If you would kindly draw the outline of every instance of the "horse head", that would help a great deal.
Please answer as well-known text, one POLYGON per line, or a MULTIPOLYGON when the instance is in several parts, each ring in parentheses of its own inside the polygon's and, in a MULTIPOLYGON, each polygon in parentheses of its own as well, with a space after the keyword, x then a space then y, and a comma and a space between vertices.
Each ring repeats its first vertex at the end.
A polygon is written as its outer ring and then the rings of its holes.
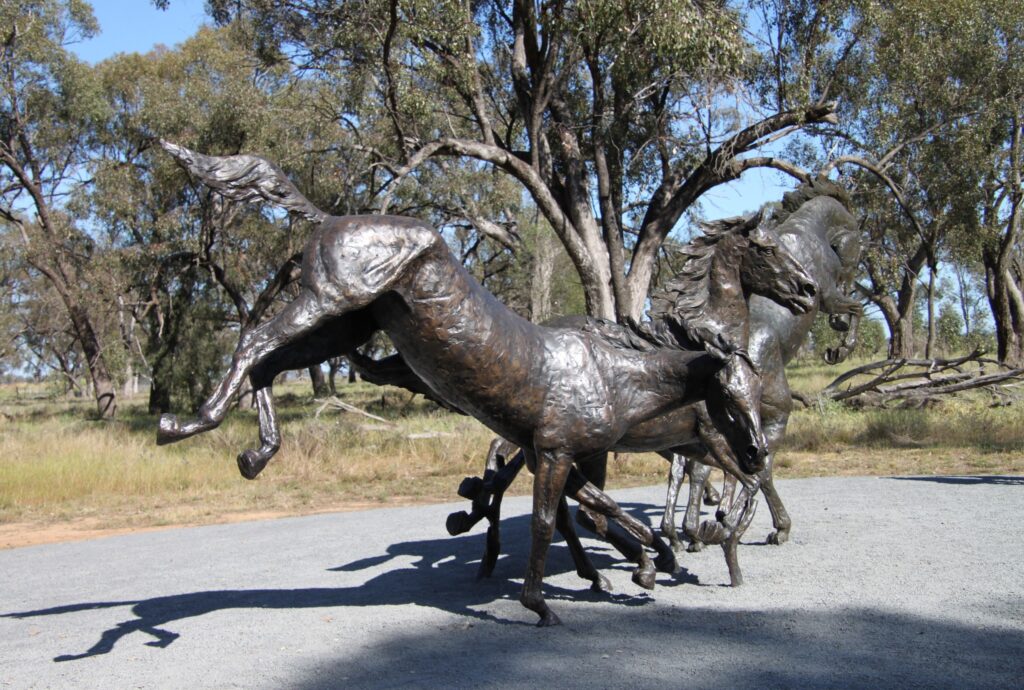
POLYGON ((718 384, 708 388, 705 402, 707 411, 716 429, 721 433, 732 448, 742 470, 749 475, 764 469, 768 452, 767 440, 763 431, 760 413, 762 386, 761 376, 746 350, 741 349, 723 350, 718 347, 708 347, 707 351, 722 360, 724 365, 715 377, 718 384))
POLYGON ((748 250, 743 255, 741 277, 745 289, 773 300, 796 314, 809 313, 816 305, 819 284, 811 274, 780 240, 778 234, 772 229, 769 215, 762 210, 742 226, 748 241, 748 250))

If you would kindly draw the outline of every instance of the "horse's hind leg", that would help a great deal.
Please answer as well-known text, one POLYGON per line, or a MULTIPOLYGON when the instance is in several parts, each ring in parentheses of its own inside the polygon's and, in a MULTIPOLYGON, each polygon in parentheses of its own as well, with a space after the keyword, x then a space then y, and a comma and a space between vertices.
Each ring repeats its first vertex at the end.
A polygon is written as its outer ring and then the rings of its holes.
POLYGON ((563 494, 559 502, 556 526, 565 539, 575 565, 578 576, 591 582, 591 590, 607 592, 612 590, 610 582, 602 575, 598 571, 586 553, 575 530, 566 498, 563 494))
POLYGON ((580 525, 604 538, 629 560, 638 563, 632 577, 633 582, 646 589, 653 589, 655 585, 656 566, 645 551, 644 546, 654 546, 656 539, 652 531, 648 526, 624 512, 614 500, 591 482, 578 469, 574 468, 570 471, 566 486, 566 493, 572 496, 582 504, 576 518, 580 525))
POLYGON ((218 386, 214 393, 199 409, 197 418, 186 422, 181 422, 173 415, 162 415, 157 436, 158 444, 171 443, 217 427, 223 420, 232 401, 252 369, 277 349, 316 329, 325 319, 345 310, 338 305, 329 305, 335 309, 327 309, 317 296, 305 288, 297 298, 287 305, 278 315, 243 335, 233 356, 230 370, 218 386))

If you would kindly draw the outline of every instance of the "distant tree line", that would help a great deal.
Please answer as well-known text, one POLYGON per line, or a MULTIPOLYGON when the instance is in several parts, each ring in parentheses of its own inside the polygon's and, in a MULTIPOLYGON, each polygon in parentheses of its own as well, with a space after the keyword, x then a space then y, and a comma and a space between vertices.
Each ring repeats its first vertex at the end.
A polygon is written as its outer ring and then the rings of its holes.
MULTIPOLYGON (((1021 238, 1024 15, 1011 3, 982 0, 695 2, 691 0, 482 0, 361 0, 341 3, 210 0, 210 23, 178 48, 115 56, 92 67, 75 58, 70 46, 98 31, 90 6, 82 0, 0 0, 0 370, 50 377, 95 400, 100 417, 113 417, 118 397, 144 379, 153 412, 193 405, 207 395, 240 333, 277 310, 294 289, 309 225, 260 208, 227 204, 191 182, 155 144, 162 137, 214 155, 255 151, 279 163, 316 204, 333 214, 388 212, 414 215, 436 224, 467 267, 508 305, 534 320, 582 310, 609 319, 639 318, 650 289, 670 269, 672 249, 700 219, 704 194, 754 168, 770 168, 801 182, 823 174, 842 181, 853 197, 867 248, 857 290, 888 324, 890 355, 953 349, 991 338, 999 360, 1024 362, 1024 245, 1021 238)), ((877 322, 862 339, 883 350, 877 322)))

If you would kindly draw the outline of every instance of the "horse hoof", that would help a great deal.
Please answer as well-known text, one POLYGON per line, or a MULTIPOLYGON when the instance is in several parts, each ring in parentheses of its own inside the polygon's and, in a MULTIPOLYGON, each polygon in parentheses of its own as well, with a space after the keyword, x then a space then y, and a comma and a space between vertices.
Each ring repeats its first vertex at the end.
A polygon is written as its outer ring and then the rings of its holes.
POLYGON ((484 490, 484 481, 479 477, 465 477, 460 484, 457 493, 461 497, 471 501, 477 498, 484 490))
POLYGON ((252 450, 246 450, 239 454, 237 458, 237 464, 240 472, 243 477, 250 480, 255 479, 265 467, 267 465, 269 458, 265 459, 260 458, 256 452, 252 450))
POLYGON ((170 414, 163 414, 160 418, 158 426, 156 441, 157 445, 165 445, 180 440, 180 427, 176 415, 170 414))
POLYGON ((471 519, 469 515, 466 511, 459 511, 449 514, 446 520, 446 529, 451 536, 456 536, 468 532, 475 523, 471 519))
POLYGON ((541 615, 540 621, 537 623, 537 627, 549 627, 561 625, 561 621, 557 615, 549 609, 541 615))
POLYGON ((703 551, 705 544, 700 541, 691 541, 686 548, 687 553, 697 553, 703 551))
POLYGON ((721 544, 727 540, 730 535, 729 531, 722 523, 715 521, 704 521, 700 526, 698 530, 698 537, 700 541, 707 545, 714 545, 721 544))
POLYGON ((655 571, 652 565, 638 567, 634 572, 632 576, 632 581, 643 589, 652 590, 655 588, 655 571))
POLYGON ((598 574, 597 579, 593 579, 590 590, 596 592, 609 592, 613 591, 613 587, 608 579, 602 575, 598 574))
POLYGON ((779 530, 768 535, 766 542, 767 544, 776 545, 781 545, 787 542, 789 537, 789 530, 779 530))

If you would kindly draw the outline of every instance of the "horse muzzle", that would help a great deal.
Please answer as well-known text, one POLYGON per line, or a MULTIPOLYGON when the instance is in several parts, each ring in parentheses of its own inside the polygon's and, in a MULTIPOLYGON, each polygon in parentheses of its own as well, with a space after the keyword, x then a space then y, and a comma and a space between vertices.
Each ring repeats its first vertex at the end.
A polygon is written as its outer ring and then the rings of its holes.
POLYGON ((766 467, 767 449, 763 446, 751 444, 746 448, 740 463, 743 470, 749 474, 756 474, 766 467))
POLYGON ((817 302, 817 285, 812 282, 805 282, 798 285, 793 297, 789 300, 789 307, 795 314, 804 314, 813 310, 817 302))

